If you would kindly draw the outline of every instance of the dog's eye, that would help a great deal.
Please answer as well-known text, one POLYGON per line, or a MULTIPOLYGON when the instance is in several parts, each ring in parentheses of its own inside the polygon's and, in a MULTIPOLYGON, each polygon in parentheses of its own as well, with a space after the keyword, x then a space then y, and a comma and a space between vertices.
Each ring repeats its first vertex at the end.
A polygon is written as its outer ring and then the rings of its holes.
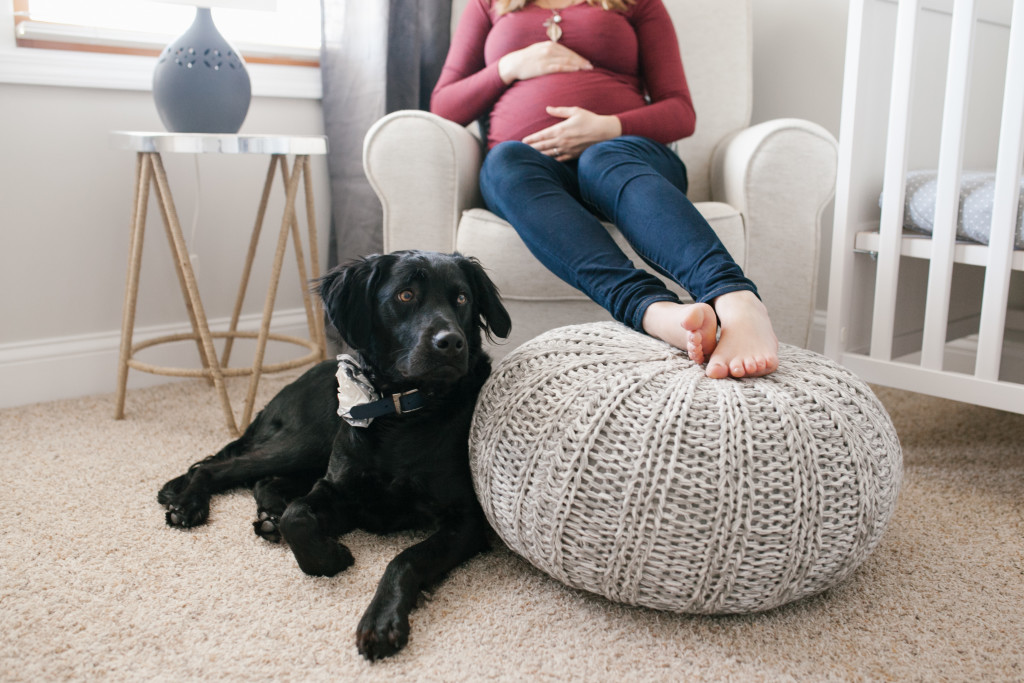
POLYGON ((456 298, 456 302, 459 306, 464 305, 469 302, 468 296, 464 293, 460 293, 456 298))
POLYGON ((404 303, 408 303, 414 300, 415 296, 414 292, 408 289, 400 291, 397 296, 398 300, 404 303))

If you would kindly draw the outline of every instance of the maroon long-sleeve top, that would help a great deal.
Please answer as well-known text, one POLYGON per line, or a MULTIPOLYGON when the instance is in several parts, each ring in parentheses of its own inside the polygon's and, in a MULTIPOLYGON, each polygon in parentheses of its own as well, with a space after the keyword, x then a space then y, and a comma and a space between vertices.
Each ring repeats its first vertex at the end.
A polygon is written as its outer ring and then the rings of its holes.
POLYGON ((489 114, 488 145, 521 138, 561 121, 546 113, 546 106, 577 106, 598 114, 619 116, 623 135, 640 135, 665 143, 692 135, 696 118, 678 48, 677 36, 661 0, 637 0, 626 12, 608 11, 583 3, 560 10, 562 34, 560 42, 590 61, 594 70, 550 74, 505 85, 498 74, 498 60, 506 54, 547 39, 545 23, 553 16, 552 11, 529 4, 524 9, 499 16, 491 7, 491 0, 469 0, 456 30, 442 73, 432 95, 431 111, 463 125, 489 114))

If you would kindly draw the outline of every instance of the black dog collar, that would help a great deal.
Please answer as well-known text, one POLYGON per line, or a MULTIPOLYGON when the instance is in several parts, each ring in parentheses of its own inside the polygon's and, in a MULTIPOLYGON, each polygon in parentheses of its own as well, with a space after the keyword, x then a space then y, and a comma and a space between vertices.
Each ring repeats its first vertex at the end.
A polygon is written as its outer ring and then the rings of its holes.
POLYGON ((353 406, 349 411, 351 416, 356 419, 363 419, 379 417, 393 414, 400 415, 418 410, 424 407, 425 400, 422 393, 417 390, 400 393, 396 393, 373 402, 353 406))
POLYGON ((370 381, 361 367, 354 358, 346 354, 337 356, 338 364, 337 378, 338 382, 338 413, 350 424, 357 427, 368 427, 374 418, 390 415, 402 415, 424 408, 425 397, 419 390, 397 393, 382 397, 370 381))

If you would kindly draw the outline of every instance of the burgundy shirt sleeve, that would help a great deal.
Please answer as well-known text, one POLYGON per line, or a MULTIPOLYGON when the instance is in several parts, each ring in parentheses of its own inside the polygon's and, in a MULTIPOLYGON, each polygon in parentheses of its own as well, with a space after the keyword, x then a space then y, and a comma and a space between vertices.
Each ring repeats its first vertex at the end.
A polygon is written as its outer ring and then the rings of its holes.
POLYGON ((640 48, 641 72, 651 101, 650 105, 618 114, 624 135, 644 136, 666 144, 692 135, 695 129, 696 116, 679 52, 678 38, 666 9, 660 0, 648 1, 640 0, 634 7, 634 24, 640 48))
POLYGON ((507 87, 500 77, 497 62, 487 66, 484 59, 486 38, 493 25, 488 0, 469 0, 459 21, 441 74, 431 96, 431 111, 439 115, 462 125, 467 125, 488 113, 507 87))

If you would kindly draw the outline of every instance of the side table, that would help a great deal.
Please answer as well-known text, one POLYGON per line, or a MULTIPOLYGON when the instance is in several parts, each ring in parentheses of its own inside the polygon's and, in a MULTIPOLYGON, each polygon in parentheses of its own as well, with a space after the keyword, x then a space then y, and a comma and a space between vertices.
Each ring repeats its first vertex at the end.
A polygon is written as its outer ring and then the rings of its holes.
POLYGON ((300 281, 305 283, 320 276, 309 156, 327 154, 327 140, 321 136, 239 135, 120 132, 110 134, 113 148, 136 152, 137 160, 117 386, 115 419, 123 419, 129 368, 155 374, 183 377, 206 377, 218 393, 229 432, 235 437, 251 421, 258 383, 263 373, 279 372, 325 358, 326 345, 319 303, 305 287, 302 294, 309 330, 309 339, 270 333, 270 325, 289 235, 293 241, 300 281), (221 154, 255 154, 271 156, 229 330, 211 333, 162 161, 162 153, 221 154), (193 332, 160 336, 133 345, 132 341, 141 266, 142 248, 151 187, 154 188, 193 332), (259 331, 238 331, 238 324, 270 195, 279 167, 286 200, 259 331), (192 339, 197 343, 202 368, 177 368, 151 365, 135 359, 136 352, 151 346, 192 339), (300 358, 267 365, 263 364, 267 342, 272 339, 307 347, 311 352, 300 358), (238 423, 226 390, 225 377, 250 375, 247 399, 238 423), (256 338, 256 351, 251 366, 234 368, 227 367, 235 338, 256 338), (308 235, 308 269, 295 207, 301 180, 304 187, 308 235), (217 358, 213 338, 226 339, 221 358, 217 358), (289 171, 287 157, 290 153, 295 158, 289 171))

